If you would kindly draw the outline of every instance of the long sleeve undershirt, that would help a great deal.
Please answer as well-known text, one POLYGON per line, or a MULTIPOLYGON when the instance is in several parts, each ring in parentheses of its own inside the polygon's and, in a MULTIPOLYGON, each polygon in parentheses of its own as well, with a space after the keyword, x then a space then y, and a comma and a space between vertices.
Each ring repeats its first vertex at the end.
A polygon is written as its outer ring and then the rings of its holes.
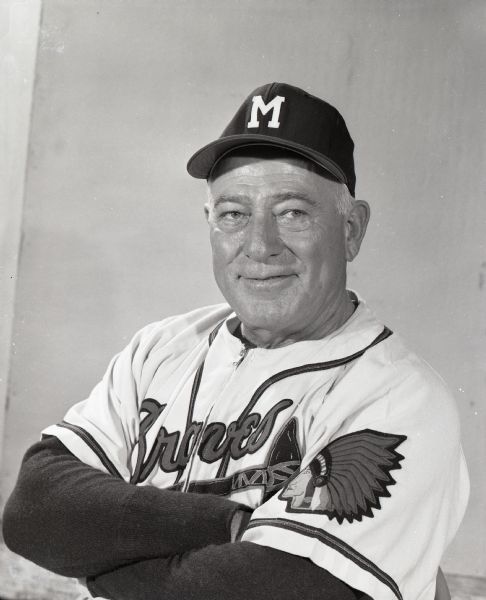
POLYGON ((65 576, 90 578, 88 585, 92 594, 115 600, 212 600, 262 600, 273 596, 283 600, 353 600, 361 595, 307 559, 249 542, 230 543, 231 520, 241 506, 227 499, 209 495, 188 494, 146 486, 134 486, 82 463, 55 438, 45 438, 30 449, 25 456, 16 486, 5 508, 3 523, 4 539, 11 550, 44 567, 65 576))
POLYGON ((230 540, 230 524, 235 513, 241 505, 217 496, 181 493, 148 486, 134 486, 85 464, 72 455, 57 438, 50 437, 42 440, 29 449, 23 461, 16 486, 6 505, 3 520, 4 539, 10 549, 41 566, 64 576, 79 577, 94 575, 137 560, 159 557, 166 557, 211 544, 221 544, 230 540))
POLYGON ((211 546, 168 559, 152 559, 121 568, 88 581, 88 588, 93 595, 114 600, 266 600, 277 598, 281 600, 355 600, 359 595, 327 571, 316 566, 310 560, 271 548, 247 542, 238 542, 217 546, 211 546))

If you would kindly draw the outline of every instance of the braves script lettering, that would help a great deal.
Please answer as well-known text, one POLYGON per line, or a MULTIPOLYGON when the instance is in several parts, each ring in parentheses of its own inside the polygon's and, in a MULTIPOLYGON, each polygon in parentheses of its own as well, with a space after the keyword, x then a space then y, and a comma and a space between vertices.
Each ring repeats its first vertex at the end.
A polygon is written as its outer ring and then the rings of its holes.
POLYGON ((139 453, 135 470, 131 482, 135 483, 144 482, 158 463, 163 472, 183 471, 188 462, 197 440, 201 438, 197 452, 202 461, 213 464, 227 454, 234 459, 238 459, 248 454, 254 453, 266 443, 272 432, 278 415, 294 403, 289 399, 283 399, 271 408, 263 418, 258 412, 251 413, 241 420, 232 421, 228 426, 219 422, 209 423, 202 432, 203 423, 197 420, 190 423, 183 434, 179 431, 170 432, 162 425, 159 430, 156 440, 146 457, 147 434, 167 406, 149 398, 143 401, 140 413, 146 413, 140 424, 139 453))

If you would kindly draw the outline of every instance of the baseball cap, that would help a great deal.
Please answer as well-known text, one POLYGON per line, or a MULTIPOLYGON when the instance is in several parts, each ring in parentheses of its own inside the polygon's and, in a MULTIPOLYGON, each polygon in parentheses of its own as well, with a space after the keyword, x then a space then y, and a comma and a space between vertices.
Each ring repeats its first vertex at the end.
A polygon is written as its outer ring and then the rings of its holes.
POLYGON ((354 197, 356 181, 353 156, 354 144, 343 118, 335 107, 301 89, 285 83, 274 82, 256 88, 245 100, 219 138, 211 142, 195 152, 188 162, 187 167, 189 174, 196 178, 207 179, 215 165, 221 158, 236 149, 255 145, 275 147, 288 150, 312 161, 324 169, 339 181, 346 184, 350 192, 354 197))

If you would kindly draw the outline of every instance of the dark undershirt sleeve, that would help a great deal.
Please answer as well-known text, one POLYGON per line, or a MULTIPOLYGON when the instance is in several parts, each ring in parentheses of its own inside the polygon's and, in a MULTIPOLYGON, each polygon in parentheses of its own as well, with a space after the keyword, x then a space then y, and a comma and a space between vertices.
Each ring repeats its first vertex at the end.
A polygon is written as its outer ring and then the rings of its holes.
POLYGON ((240 505, 224 498, 209 495, 189 494, 147 486, 134 486, 85 464, 72 455, 57 438, 47 437, 30 448, 24 458, 16 486, 6 505, 3 520, 3 532, 6 545, 13 551, 41 566, 62 575, 73 577, 84 577, 98 574, 135 561, 157 557, 167 557, 212 544, 223 544, 230 541, 231 521, 240 505))
POLYGON ((237 542, 218 546, 211 546, 167 559, 152 559, 124 567, 88 580, 88 589, 92 595, 113 600, 265 600, 276 598, 280 600, 356 600, 363 596, 325 570, 315 565, 307 559, 249 542, 237 542))

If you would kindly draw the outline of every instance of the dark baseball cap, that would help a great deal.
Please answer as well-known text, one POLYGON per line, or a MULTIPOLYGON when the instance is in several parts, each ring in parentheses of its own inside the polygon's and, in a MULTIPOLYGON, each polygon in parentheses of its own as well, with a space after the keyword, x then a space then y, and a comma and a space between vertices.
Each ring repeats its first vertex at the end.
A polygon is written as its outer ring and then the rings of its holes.
POLYGON ((187 169, 189 174, 196 178, 207 179, 216 163, 224 156, 238 148, 253 146, 271 146, 288 150, 312 161, 324 169, 339 181, 346 184, 350 192, 354 197, 356 181, 353 156, 354 144, 343 118, 336 108, 323 100, 314 96, 299 88, 283 83, 270 83, 257 88, 245 100, 219 138, 201 148, 188 160, 187 169))

